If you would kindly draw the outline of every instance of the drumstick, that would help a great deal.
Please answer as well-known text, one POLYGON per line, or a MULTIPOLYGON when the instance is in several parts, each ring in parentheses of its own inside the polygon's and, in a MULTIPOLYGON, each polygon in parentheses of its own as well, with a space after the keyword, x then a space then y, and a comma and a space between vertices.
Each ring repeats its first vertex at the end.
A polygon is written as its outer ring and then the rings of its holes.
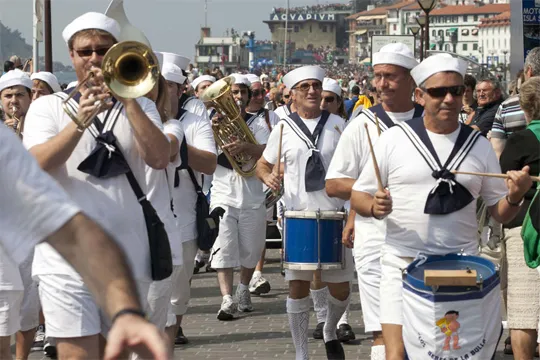
POLYGON ((384 189, 382 185, 382 182, 380 172, 377 161, 374 151, 372 143, 368 129, 368 124, 364 122, 364 125, 368 139, 368 141, 372 158, 374 166, 376 178, 377 178, 378 186, 378 190, 380 191, 384 191, 384 189))
POLYGON ((379 137, 381 134, 381 130, 380 128, 378 116, 374 113, 375 119, 377 130, 379 137))
POLYGON ((280 127, 279 144, 278 148, 277 163, 274 167, 273 171, 275 175, 279 177, 280 175, 281 156, 282 144, 282 140, 283 130, 284 124, 281 124, 280 127))
POLYGON ((334 127, 337 132, 338 132, 341 136, 342 132, 338 126, 339 125, 335 125, 334 127))
MULTIPOLYGON (((472 172, 468 172, 452 170, 451 172, 454 174, 472 175, 490 177, 502 178, 507 179, 509 175, 505 174, 487 173, 472 172)), ((532 181, 539 182, 540 182, 540 176, 531 176, 532 181)))

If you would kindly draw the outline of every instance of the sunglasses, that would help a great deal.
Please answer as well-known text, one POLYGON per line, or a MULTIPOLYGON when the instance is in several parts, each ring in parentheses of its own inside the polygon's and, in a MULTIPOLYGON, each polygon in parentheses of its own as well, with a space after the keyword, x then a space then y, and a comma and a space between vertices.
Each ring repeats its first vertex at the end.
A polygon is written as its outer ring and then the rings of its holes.
POLYGON ((426 88, 422 89, 427 92, 431 97, 436 98, 440 98, 444 97, 449 93, 453 96, 461 96, 464 94, 465 90, 466 89, 464 85, 457 85, 459 86, 442 87, 426 88))
POLYGON ((104 56, 110 48, 108 47, 104 48, 94 49, 86 49, 74 50, 78 55, 80 57, 89 57, 93 55, 93 53, 95 53, 99 56, 104 56))
POLYGON ((302 92, 308 92, 310 88, 313 88, 314 91, 320 91, 322 88, 322 84, 319 82, 314 82, 312 83, 304 83, 300 85, 293 88, 302 92))
POLYGON ((248 93, 247 90, 233 90, 230 92, 234 95, 242 94, 243 95, 248 93))
POLYGON ((327 103, 333 103, 335 99, 335 97, 331 96, 326 96, 328 97, 323 97, 323 100, 327 103))
POLYGON ((287 99, 290 98, 290 95, 283 95, 283 98, 287 99))
POLYGON ((253 97, 256 97, 260 96, 264 94, 263 91, 259 90, 256 90, 252 92, 253 97))

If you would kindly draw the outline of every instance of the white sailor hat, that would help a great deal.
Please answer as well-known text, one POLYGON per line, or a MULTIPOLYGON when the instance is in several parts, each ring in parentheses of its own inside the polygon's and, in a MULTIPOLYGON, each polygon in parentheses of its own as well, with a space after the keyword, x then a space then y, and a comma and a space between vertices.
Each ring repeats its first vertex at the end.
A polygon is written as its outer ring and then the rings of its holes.
POLYGON ((69 89, 74 88, 78 85, 78 81, 73 81, 68 84, 66 89, 69 89))
POLYGON ((260 78, 256 75, 252 74, 248 74, 244 75, 246 76, 251 85, 253 85, 255 83, 261 83, 261 82, 260 78))
POLYGON ((165 62, 162 67, 161 69, 161 73, 163 76, 167 81, 171 81, 181 85, 185 83, 186 79, 186 78, 182 73, 182 69, 175 64, 169 62, 165 62))
POLYGON ((24 72, 19 69, 15 69, 8 72, 1 77, 0 78, 0 92, 7 88, 15 86, 23 86, 31 90, 32 88, 32 81, 28 75, 24 72))
POLYGON ((235 81, 234 84, 240 85, 244 85, 248 87, 248 89, 251 85, 250 81, 248 79, 245 75, 237 73, 232 74, 232 75, 235 81))
POLYGON ((408 46, 402 43, 397 42, 385 45, 377 52, 373 54, 372 65, 374 66, 384 64, 396 65, 410 70, 419 64, 415 58, 412 52, 408 46))
POLYGON ((338 82, 335 80, 331 78, 324 78, 322 83, 323 91, 327 91, 335 93, 336 95, 341 97, 341 87, 340 87, 338 82))
POLYGON ((282 78, 282 82, 284 83, 287 88, 292 89, 298 83, 302 81, 310 79, 314 79, 318 80, 322 82, 325 74, 325 70, 318 66, 304 66, 293 70, 289 72, 282 78))
POLYGON ((418 86, 424 83, 428 78, 437 73, 444 72, 454 72, 459 73, 463 78, 467 69, 467 62, 459 58, 455 58, 449 54, 436 54, 425 59, 417 66, 411 70, 411 75, 418 86))
POLYGON ((58 81, 56 76, 53 74, 49 72, 43 71, 39 71, 41 72, 33 73, 30 77, 31 80, 40 80, 48 84, 54 92, 58 92, 61 91, 61 88, 58 81))
POLYGON ((156 57, 158 61, 159 66, 160 70, 163 66, 164 62, 163 56, 163 53, 159 52, 154 52, 154 54, 156 57))
POLYGON ((191 85, 194 90, 196 90, 198 85, 203 82, 206 81, 213 83, 216 81, 216 78, 212 76, 208 75, 203 75, 198 77, 191 82, 191 85))
POLYGON ((161 52, 161 53, 163 57, 163 63, 172 63, 179 67, 182 70, 186 71, 189 65, 190 61, 190 59, 186 57, 174 53, 166 52, 161 52))
POLYGON ((88 12, 78 17, 65 27, 62 33, 64 40, 67 44, 73 35, 82 30, 97 29, 105 31, 111 34, 115 39, 119 38, 121 30, 117 21, 101 13, 93 12, 88 12))

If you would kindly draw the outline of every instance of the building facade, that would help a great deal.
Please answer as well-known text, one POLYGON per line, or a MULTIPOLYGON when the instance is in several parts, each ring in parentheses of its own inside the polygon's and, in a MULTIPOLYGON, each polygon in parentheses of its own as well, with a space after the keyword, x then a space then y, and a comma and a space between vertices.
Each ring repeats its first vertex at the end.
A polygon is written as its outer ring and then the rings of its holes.
POLYGON ((485 63, 488 67, 504 67, 510 63, 509 53, 510 55, 511 39, 510 31, 511 25, 511 15, 510 11, 508 11, 493 17, 481 20, 479 27, 478 40, 480 50, 481 49, 484 56, 481 63, 485 63))
POLYGON ((245 46, 239 37, 211 37, 210 28, 201 28, 201 38, 195 46, 195 62, 197 67, 202 71, 209 69, 219 68, 225 72, 233 72, 239 68, 249 68, 249 53, 245 46))

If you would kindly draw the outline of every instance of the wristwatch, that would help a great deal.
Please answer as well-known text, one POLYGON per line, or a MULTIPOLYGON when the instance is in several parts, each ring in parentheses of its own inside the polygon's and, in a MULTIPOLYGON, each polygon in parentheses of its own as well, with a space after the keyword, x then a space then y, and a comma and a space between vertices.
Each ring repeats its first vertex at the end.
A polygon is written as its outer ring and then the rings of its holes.
POLYGON ((521 206, 524 202, 524 197, 520 198, 522 199, 516 203, 517 202, 511 202, 508 195, 507 194, 505 198, 508 204, 513 207, 517 207, 521 206))

